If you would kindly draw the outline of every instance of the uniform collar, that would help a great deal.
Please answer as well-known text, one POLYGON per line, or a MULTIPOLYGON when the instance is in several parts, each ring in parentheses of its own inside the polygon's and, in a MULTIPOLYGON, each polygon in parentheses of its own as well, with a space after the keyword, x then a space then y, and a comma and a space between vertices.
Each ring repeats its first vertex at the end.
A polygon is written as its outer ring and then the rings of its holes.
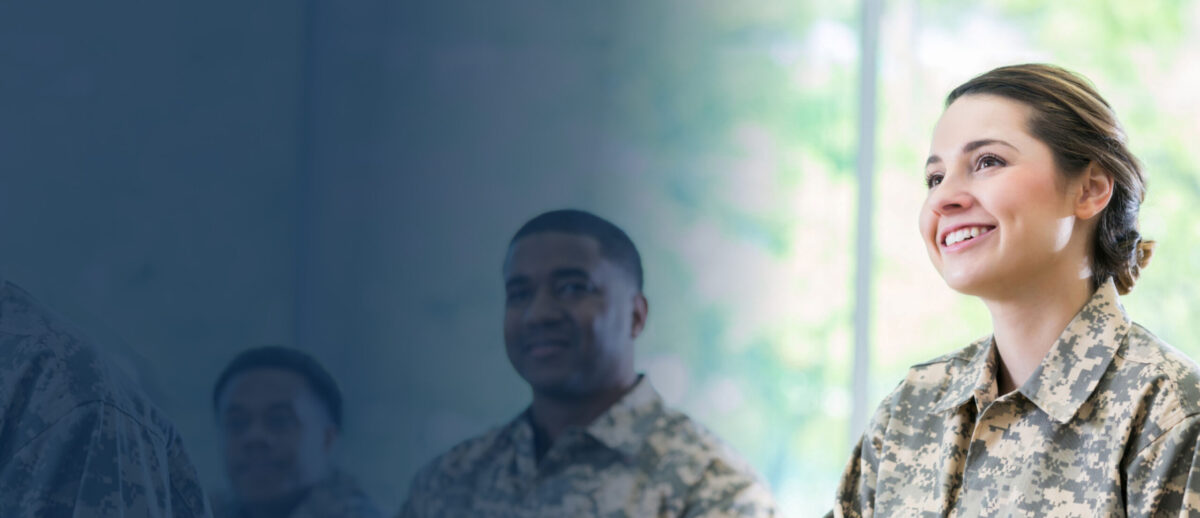
MULTIPOLYGON (((639 453, 646 437, 655 425, 659 425, 659 418, 662 414, 663 405, 661 397, 647 378, 642 374, 633 387, 607 410, 586 427, 576 430, 627 458, 631 458, 639 453)), ((517 451, 518 458, 528 459, 522 469, 531 469, 534 456, 534 438, 531 409, 527 408, 514 422, 510 430, 510 439, 517 451)))
POLYGON ((644 441, 658 421, 662 413, 662 399, 645 375, 639 377, 633 388, 604 413, 585 428, 584 432, 609 448, 627 457, 633 457, 640 451, 644 441))
POLYGON ((960 353, 951 359, 951 361, 967 361, 967 365, 960 371, 964 374, 951 376, 951 383, 942 399, 933 407, 932 412, 938 413, 957 408, 964 404, 975 395, 977 400, 981 394, 994 394, 995 376, 996 369, 995 352, 992 337, 988 336, 977 340, 971 344, 960 353))
POLYGON ((1061 424, 1068 422, 1094 391, 1126 336, 1131 323, 1120 303, 1115 285, 1111 279, 1099 288, 1089 301, 1072 320, 1038 367, 1018 390, 1061 424))
MULTIPOLYGON (((1120 304, 1115 285, 1110 279, 1096 291, 1085 305, 1069 323, 1040 364, 1018 391, 1058 422, 1065 423, 1071 420, 1078 410, 1094 391, 1129 329, 1130 321, 1120 304)), ((996 397, 996 352, 993 337, 989 336, 973 343, 958 357, 969 361, 961 376, 954 376, 945 396, 933 408, 933 412, 940 412, 960 406, 973 396, 981 407, 996 397)))

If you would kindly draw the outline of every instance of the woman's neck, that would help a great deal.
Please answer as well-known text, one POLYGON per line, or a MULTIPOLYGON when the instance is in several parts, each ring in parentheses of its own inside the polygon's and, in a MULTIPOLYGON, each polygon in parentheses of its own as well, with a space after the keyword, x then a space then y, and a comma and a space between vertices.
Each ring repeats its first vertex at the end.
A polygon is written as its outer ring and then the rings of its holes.
POLYGON ((992 317, 995 341, 999 358, 997 373, 998 391, 1000 395, 1007 394, 1024 384, 1039 365, 1073 318, 1089 300, 1093 292, 1091 278, 1065 275, 1053 275, 1027 283, 1024 289, 1019 288, 1010 290, 1001 297, 983 299, 992 317))

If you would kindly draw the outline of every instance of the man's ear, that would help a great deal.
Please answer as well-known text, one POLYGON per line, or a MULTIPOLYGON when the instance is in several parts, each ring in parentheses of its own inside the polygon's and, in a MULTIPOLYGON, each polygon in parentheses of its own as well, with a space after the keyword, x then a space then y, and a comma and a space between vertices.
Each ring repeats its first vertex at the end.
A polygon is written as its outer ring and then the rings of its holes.
POLYGON ((1114 181, 1112 176, 1102 169, 1093 161, 1083 173, 1079 179, 1079 194, 1075 200, 1075 216, 1081 220, 1087 220, 1101 213, 1108 204, 1113 194, 1114 181))
POLYGON ((648 315, 648 302, 644 295, 639 291, 634 296, 632 321, 631 338, 636 339, 644 329, 648 315))

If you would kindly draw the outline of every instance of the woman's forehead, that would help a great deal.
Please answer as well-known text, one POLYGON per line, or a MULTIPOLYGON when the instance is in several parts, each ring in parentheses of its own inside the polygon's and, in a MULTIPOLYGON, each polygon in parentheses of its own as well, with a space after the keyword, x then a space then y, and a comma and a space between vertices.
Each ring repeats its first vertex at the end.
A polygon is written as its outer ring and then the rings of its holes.
POLYGON ((1032 138, 1028 131, 1028 120, 1032 110, 1029 106, 1021 102, 993 95, 968 95, 955 100, 943 113, 935 127, 931 144, 931 153, 948 152, 961 148, 963 144, 980 139, 1002 139, 1006 140, 1023 137, 1032 138))

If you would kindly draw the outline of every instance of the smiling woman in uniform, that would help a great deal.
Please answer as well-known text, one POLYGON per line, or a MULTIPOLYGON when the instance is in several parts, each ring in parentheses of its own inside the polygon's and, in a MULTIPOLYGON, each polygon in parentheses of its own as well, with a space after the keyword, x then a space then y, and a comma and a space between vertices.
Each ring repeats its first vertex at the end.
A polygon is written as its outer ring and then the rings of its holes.
POLYGON ((1153 516, 1200 512, 1200 476, 1194 477, 1200 422, 1200 374, 1194 362, 1128 318, 1117 296, 1131 291, 1155 244, 1138 233, 1138 211, 1146 190, 1143 173, 1110 106, 1083 77, 1049 65, 1019 65, 994 69, 952 90, 934 131, 925 173, 928 194, 919 216, 920 235, 933 265, 952 289, 980 298, 992 315, 993 333, 957 351, 914 367, 878 409, 842 476, 833 516, 1153 516))

